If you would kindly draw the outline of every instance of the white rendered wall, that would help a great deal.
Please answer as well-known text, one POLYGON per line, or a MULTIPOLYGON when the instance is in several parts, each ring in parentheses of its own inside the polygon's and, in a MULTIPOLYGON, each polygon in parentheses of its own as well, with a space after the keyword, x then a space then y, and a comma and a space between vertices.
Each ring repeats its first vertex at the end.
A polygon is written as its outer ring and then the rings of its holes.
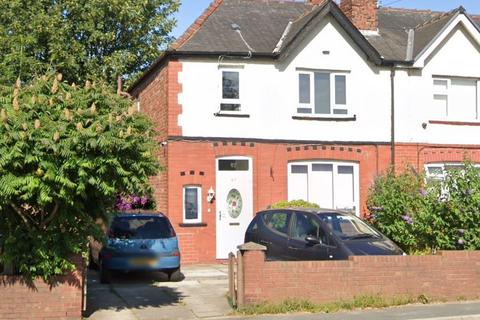
MULTIPOLYGON (((268 61, 263 62, 248 60, 234 62, 242 66, 240 78, 240 93, 243 113, 250 115, 250 118, 233 118, 217 117, 213 114, 218 112, 221 95, 221 71, 217 60, 182 59, 183 70, 179 77, 184 90, 178 97, 183 110, 178 120, 185 136, 200 137, 228 137, 297 140, 375 142, 388 142, 390 138, 390 70, 380 70, 367 61, 364 55, 333 20, 327 20, 290 56, 287 61, 276 62, 268 61), (350 116, 356 115, 357 120, 350 122, 292 120, 298 106, 298 75, 297 68, 303 68, 319 70, 337 70, 349 72, 347 83, 347 102, 350 116)), ((232 63, 232 60, 224 59, 222 64, 232 63)))
MULTIPOLYGON (((439 124, 428 124, 432 120, 450 120, 447 118, 438 116, 433 103, 433 76, 439 76, 462 77, 480 79, 480 47, 464 28, 460 26, 452 31, 442 44, 426 61, 425 67, 421 70, 413 71, 397 71, 396 82, 396 142, 444 144, 480 144, 480 126, 451 125, 439 124), (423 123, 427 124, 426 130, 421 127, 423 123)), ((479 119, 471 119, 471 121, 480 123, 479 119)), ((480 96, 480 87, 477 92, 480 96)))

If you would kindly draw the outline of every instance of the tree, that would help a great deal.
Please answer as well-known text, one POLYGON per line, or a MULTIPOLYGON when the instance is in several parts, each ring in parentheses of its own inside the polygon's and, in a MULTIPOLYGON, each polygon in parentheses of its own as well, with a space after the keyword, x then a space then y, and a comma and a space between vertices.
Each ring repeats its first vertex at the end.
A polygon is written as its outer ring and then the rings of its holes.
POLYGON ((61 81, 61 75, 51 75, 36 79, 22 89, 19 80, 13 88, 4 87, 0 88, 0 235, 0 246, 3 250, 1 259, 18 267, 23 275, 50 278, 74 267, 68 258, 85 250, 88 236, 99 237, 100 231, 95 221, 106 217, 106 213, 114 206, 117 194, 149 194, 148 178, 157 173, 159 167, 155 155, 156 149, 155 134, 152 123, 143 115, 136 112, 136 106, 126 99, 116 95, 106 85, 87 82, 81 87, 61 81))
POLYGON ((18 76, 27 81, 35 75, 41 75, 50 70, 57 70, 64 74, 65 79, 70 82, 82 83, 86 80, 104 80, 113 85, 118 75, 124 75, 131 79, 144 70, 160 53, 171 40, 169 34, 175 24, 172 14, 178 10, 179 0, 63 0, 59 1, 47 0, 0 0, 0 81, 13 84, 18 76))

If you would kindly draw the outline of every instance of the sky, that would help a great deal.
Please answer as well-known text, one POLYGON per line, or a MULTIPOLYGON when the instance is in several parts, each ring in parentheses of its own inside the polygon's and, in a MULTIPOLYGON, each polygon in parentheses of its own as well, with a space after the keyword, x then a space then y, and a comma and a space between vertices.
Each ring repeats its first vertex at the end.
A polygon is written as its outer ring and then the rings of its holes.
MULTIPOLYGON (((387 6, 408 8, 421 9, 428 9, 442 11, 447 11, 458 7, 461 5, 465 7, 470 14, 480 14, 480 0, 380 0, 383 6, 387 6)), ((182 34, 209 5, 214 0, 181 0, 181 6, 179 11, 176 15, 177 23, 177 27, 173 30, 172 35, 177 38, 182 34)))

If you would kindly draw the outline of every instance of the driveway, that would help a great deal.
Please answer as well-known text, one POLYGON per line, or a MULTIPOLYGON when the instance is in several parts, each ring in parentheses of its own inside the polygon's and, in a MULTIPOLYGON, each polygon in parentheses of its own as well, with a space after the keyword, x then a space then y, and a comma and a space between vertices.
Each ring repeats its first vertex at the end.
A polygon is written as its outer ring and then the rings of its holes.
POLYGON ((115 274, 110 285, 100 285, 98 272, 90 270, 88 274, 87 287, 87 307, 86 318, 94 320, 109 319, 125 320, 130 319, 140 320, 161 319, 206 319, 228 315, 231 311, 226 296, 228 288, 228 273, 226 265, 207 265, 203 266, 188 266, 182 267, 184 279, 178 282, 168 282, 166 276, 161 273, 141 274, 143 273, 115 274))

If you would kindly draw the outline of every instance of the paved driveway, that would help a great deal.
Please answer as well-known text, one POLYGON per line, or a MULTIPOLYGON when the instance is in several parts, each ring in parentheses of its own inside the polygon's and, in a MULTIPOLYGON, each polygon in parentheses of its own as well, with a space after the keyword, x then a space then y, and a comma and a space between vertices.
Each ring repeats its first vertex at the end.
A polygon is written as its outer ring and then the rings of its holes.
POLYGON ((227 265, 207 265, 205 266, 188 266, 181 268, 185 278, 179 282, 168 282, 166 277, 163 273, 141 274, 118 274, 114 276, 111 285, 102 285, 99 281, 98 272, 89 270, 87 285, 87 308, 86 317, 93 320, 110 319, 122 320, 131 319, 141 320, 160 319, 205 319, 224 316, 229 314, 231 310, 226 297, 228 286, 228 278, 227 265))

